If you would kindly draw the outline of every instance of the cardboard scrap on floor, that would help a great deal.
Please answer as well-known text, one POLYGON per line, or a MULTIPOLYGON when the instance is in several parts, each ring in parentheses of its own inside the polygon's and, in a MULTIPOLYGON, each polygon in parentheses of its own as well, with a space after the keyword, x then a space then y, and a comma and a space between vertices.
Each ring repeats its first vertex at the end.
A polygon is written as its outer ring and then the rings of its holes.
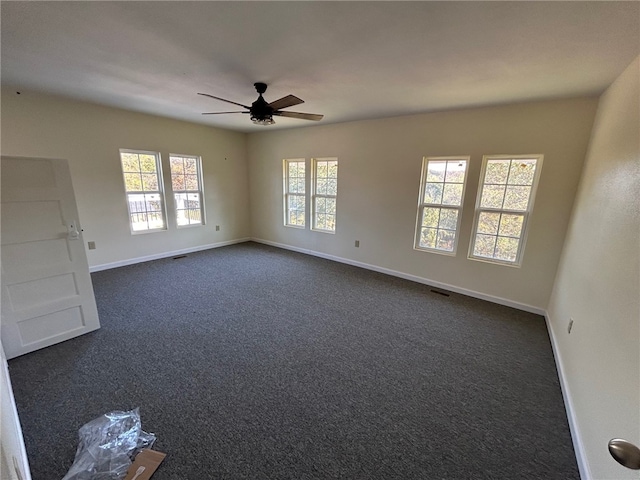
POLYGON ((135 458, 134 462, 130 467, 124 480, 149 480, 166 456, 166 454, 153 450, 147 449, 143 449, 135 458))

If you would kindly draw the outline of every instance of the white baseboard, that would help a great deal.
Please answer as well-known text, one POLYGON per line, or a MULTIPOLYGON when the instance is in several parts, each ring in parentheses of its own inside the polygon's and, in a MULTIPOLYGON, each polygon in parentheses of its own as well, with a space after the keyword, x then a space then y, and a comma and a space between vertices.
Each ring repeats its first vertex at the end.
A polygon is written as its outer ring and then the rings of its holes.
POLYGON ((89 268, 90 272, 95 272, 139 263, 186 254, 209 249, 250 241, 252 239, 247 237, 245 238, 237 239, 221 242, 193 247, 151 255, 133 258, 110 263, 92 266, 89 268))
POLYGON ((560 382, 561 390, 567 415, 569 426, 581 480, 592 480, 592 475, 586 457, 584 446, 582 442, 577 419, 573 407, 573 403, 568 383, 566 378, 561 354, 556 341, 556 336, 547 312, 544 315, 556 365, 560 382))
POLYGON ((359 267, 412 281, 472 297, 536 314, 541 315, 545 315, 546 311, 544 309, 498 297, 467 289, 425 278, 378 266, 356 261, 341 257, 279 243, 257 238, 250 239, 255 242, 289 250, 359 267))

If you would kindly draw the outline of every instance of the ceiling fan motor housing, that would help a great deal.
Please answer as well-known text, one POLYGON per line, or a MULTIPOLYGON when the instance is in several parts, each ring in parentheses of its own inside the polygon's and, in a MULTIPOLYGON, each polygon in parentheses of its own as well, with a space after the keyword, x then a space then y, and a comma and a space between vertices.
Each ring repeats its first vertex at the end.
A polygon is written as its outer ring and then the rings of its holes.
POLYGON ((259 82, 254 84, 256 90, 259 94, 258 99, 254 102, 252 104, 250 111, 252 119, 263 120, 269 119, 272 117, 274 109, 265 101, 262 95, 267 89, 267 85, 259 82))

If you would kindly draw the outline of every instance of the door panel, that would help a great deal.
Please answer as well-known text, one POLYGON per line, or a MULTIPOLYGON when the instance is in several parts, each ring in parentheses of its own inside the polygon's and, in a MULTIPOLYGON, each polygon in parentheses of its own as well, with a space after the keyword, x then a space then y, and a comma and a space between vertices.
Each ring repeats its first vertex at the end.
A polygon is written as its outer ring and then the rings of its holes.
POLYGON ((1 157, 1 208, 2 324, 1 335, 5 353, 10 358, 72 338, 99 328, 99 321, 81 232, 76 223, 78 216, 68 165, 66 160, 1 157))

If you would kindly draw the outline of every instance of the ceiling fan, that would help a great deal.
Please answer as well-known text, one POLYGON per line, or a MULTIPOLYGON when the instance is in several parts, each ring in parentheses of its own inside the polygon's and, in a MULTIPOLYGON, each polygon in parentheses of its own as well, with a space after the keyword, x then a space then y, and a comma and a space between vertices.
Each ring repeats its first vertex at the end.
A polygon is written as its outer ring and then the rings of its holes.
POLYGON ((242 104, 204 93, 197 94, 243 107, 248 111, 209 112, 203 113, 203 115, 223 114, 232 113, 248 113, 253 123, 260 125, 269 125, 276 124, 272 116, 280 116, 307 120, 318 121, 322 119, 324 115, 285 111, 281 109, 304 103, 304 101, 293 95, 288 95, 272 102, 268 104, 262 95, 267 90, 267 84, 259 82, 253 84, 259 94, 258 98, 250 107, 242 104))

